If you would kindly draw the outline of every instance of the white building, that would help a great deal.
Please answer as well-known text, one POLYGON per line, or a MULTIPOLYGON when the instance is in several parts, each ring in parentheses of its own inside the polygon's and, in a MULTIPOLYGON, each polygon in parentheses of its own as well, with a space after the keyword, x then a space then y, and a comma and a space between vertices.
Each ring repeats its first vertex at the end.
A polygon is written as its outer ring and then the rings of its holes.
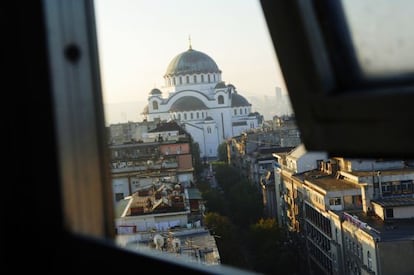
POLYGON ((159 89, 155 88, 149 93, 148 104, 144 109, 143 114, 148 121, 163 120, 177 120, 200 146, 200 157, 217 157, 217 147, 229 138, 239 135, 244 131, 258 126, 258 120, 257 115, 252 113, 251 104, 242 96, 238 93, 234 85, 226 84, 222 80, 221 71, 213 59, 204 53, 193 49, 190 44, 189 49, 173 58, 168 66, 164 76, 165 82, 164 86, 159 89))

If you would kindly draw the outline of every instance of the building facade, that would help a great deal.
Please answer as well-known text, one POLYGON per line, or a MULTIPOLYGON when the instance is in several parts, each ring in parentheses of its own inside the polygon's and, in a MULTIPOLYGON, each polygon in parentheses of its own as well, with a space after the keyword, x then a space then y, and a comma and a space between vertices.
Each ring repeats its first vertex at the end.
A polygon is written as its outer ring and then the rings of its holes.
POLYGON ((414 270, 413 258, 414 254, 414 167, 410 161, 373 159, 350 159, 338 157, 322 158, 322 155, 310 154, 299 148, 286 155, 275 155, 279 164, 277 170, 278 176, 274 178, 280 181, 281 206, 278 216, 284 225, 290 230, 292 238, 302 247, 306 248, 306 252, 302 256, 307 260, 311 274, 412 274, 414 270))

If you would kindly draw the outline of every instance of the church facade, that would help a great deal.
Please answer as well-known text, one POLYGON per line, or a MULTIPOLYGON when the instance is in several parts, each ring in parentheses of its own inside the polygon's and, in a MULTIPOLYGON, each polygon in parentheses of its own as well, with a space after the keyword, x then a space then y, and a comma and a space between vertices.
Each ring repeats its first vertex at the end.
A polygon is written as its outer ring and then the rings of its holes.
POLYGON ((192 137, 194 142, 198 142, 200 149, 200 157, 205 158, 217 158, 217 149, 219 145, 234 136, 239 135, 246 130, 256 128, 259 122, 258 114, 252 113, 251 104, 241 95, 237 91, 235 85, 227 84, 222 80, 221 71, 214 60, 205 53, 195 50, 190 46, 188 50, 179 54, 169 63, 164 77, 165 83, 162 88, 155 88, 150 91, 148 98, 148 103, 143 112, 144 118, 148 121, 165 121, 176 120, 192 137))

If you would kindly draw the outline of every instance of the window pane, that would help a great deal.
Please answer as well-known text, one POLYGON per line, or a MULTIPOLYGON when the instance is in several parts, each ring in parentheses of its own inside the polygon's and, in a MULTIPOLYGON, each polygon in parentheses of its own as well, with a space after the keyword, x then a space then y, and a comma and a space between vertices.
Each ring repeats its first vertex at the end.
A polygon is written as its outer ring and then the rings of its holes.
POLYGON ((385 0, 344 0, 342 4, 358 62, 364 74, 369 77, 378 77, 400 75, 414 72, 414 61, 413 57, 414 39, 414 33, 406 28, 412 25, 414 14, 414 2, 409 0, 397 0, 393 1, 385 0))

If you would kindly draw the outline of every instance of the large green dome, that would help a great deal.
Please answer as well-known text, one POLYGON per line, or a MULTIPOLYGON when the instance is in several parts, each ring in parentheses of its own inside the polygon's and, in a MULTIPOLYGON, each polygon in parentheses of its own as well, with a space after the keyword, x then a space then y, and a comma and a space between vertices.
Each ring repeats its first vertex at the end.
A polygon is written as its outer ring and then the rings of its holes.
POLYGON ((207 55, 199 51, 193 50, 192 48, 176 56, 170 63, 164 76, 172 76, 188 74, 203 73, 221 73, 217 65, 213 59, 207 55))

